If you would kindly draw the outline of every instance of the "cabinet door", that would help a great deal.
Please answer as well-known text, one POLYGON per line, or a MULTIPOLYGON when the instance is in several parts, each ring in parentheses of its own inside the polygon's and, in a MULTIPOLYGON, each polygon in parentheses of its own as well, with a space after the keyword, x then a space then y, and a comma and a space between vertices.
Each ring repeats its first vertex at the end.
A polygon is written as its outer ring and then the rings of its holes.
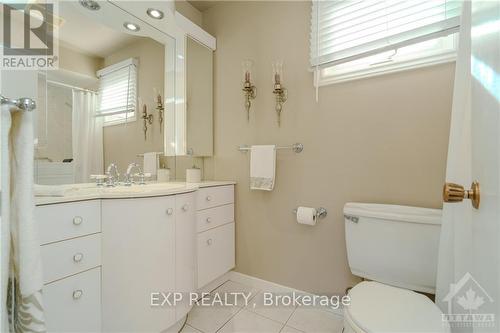
POLYGON ((200 288, 231 270, 235 265, 235 223, 230 223, 198 234, 197 239, 198 265, 198 273, 197 286, 200 288))
MULTIPOLYGON (((186 193, 188 194, 177 195, 176 198, 175 247, 176 263, 175 269, 176 280, 175 291, 186 293, 194 292, 196 290, 195 279, 196 255, 196 248, 195 205, 195 193, 186 193)), ((184 301, 176 307, 176 318, 178 320, 188 313, 191 308, 188 303, 190 297, 184 297, 184 301)))
POLYGON ((171 326, 175 321, 175 309, 169 306, 159 307, 151 307, 151 293, 173 291, 175 286, 175 278, 174 274, 175 260, 174 253, 175 219, 176 209, 174 196, 142 198, 103 200, 102 205, 102 280, 103 332, 110 332, 116 331, 125 332, 159 332, 171 326))

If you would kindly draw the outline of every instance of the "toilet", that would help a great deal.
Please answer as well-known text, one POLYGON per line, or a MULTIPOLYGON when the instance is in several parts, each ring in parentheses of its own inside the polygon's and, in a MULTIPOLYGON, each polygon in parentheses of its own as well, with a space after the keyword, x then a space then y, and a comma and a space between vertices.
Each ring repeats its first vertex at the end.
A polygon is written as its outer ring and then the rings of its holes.
POLYGON ((345 230, 348 261, 352 274, 366 279, 349 290, 350 304, 344 308, 344 333, 397 333, 412 332, 416 333, 439 332, 449 332, 448 323, 442 320, 442 312, 427 296, 417 292, 435 294, 438 250, 442 210, 391 205, 355 203, 348 203, 344 206, 345 230))

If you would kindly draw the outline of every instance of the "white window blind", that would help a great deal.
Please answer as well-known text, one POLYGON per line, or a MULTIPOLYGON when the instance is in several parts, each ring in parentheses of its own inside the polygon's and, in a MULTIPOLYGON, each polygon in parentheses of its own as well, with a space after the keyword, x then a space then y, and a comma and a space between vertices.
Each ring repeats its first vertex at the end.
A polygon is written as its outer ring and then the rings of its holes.
POLYGON ((310 41, 310 66, 325 68, 353 61, 388 51, 394 50, 452 34, 458 31, 461 1, 441 0, 390 0, 386 1, 358 0, 322 0, 313 2, 310 41))
POLYGON ((137 95, 137 61, 134 59, 128 59, 119 63, 107 67, 97 72, 99 80, 99 91, 98 106, 96 116, 103 116, 106 122, 118 123, 130 120, 135 120, 135 116, 137 95))

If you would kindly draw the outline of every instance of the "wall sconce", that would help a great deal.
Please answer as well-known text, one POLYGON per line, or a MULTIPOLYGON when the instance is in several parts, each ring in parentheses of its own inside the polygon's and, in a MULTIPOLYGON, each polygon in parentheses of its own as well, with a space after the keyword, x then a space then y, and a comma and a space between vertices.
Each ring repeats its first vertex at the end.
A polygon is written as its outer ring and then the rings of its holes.
POLYGON ((283 81, 283 61, 275 61, 272 66, 273 68, 273 80, 274 88, 273 92, 276 97, 276 104, 275 109, 277 113, 278 121, 278 126, 280 126, 280 119, 283 106, 287 99, 287 89, 281 86, 281 82, 283 81))
POLYGON ((158 92, 156 99, 156 105, 157 103, 156 109, 158 112, 160 127, 160 133, 162 133, 163 124, 164 116, 163 118, 164 112, 164 108, 161 95, 158 92))
POLYGON ((153 114, 148 114, 146 104, 144 104, 142 113, 143 125, 144 139, 146 142, 147 138, 147 128, 148 124, 151 125, 153 124, 153 114))
POLYGON ((256 88, 251 82, 251 75, 253 64, 252 60, 246 60, 242 62, 243 74, 243 89, 245 100, 245 109, 247 113, 247 120, 249 120, 249 115, 251 104, 251 99, 256 99, 256 88))

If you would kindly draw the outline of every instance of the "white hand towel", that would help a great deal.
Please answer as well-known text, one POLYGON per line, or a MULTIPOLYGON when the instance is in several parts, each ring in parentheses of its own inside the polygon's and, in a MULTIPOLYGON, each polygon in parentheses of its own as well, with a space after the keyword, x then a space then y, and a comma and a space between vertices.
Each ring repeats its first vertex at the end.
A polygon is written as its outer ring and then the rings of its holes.
MULTIPOLYGON (((13 326, 10 330, 41 332, 45 330, 42 296, 41 292, 43 285, 42 265, 37 226, 34 216, 34 201, 33 160, 34 156, 33 117, 32 112, 22 111, 12 112, 5 104, 1 109, 2 117, 2 130, 8 130, 3 122, 11 120, 10 130, 8 136, 2 133, 2 148, 6 147, 3 139, 8 138, 8 156, 2 151, 2 167, 7 167, 2 171, 2 175, 9 171, 10 185, 3 182, 2 195, 10 190, 10 198, 3 202, 2 208, 9 207, 10 213, 7 217, 2 213, 2 232, 10 230, 11 246, 9 274, 11 280, 9 284, 10 295, 14 295, 10 302, 13 313, 10 313, 13 326)), ((6 240, 2 233, 2 241, 6 240)), ((7 268, 3 265, 2 272, 7 268)), ((5 292, 4 285, 1 292, 5 292)))
POLYGON ((154 178, 157 174, 158 164, 158 153, 156 152, 146 152, 148 153, 144 153, 143 166, 143 172, 146 173, 150 173, 154 178))
POLYGON ((257 145, 251 147, 250 166, 250 188, 253 190, 261 190, 272 191, 274 187, 275 181, 276 149, 275 145, 274 145, 257 145))

